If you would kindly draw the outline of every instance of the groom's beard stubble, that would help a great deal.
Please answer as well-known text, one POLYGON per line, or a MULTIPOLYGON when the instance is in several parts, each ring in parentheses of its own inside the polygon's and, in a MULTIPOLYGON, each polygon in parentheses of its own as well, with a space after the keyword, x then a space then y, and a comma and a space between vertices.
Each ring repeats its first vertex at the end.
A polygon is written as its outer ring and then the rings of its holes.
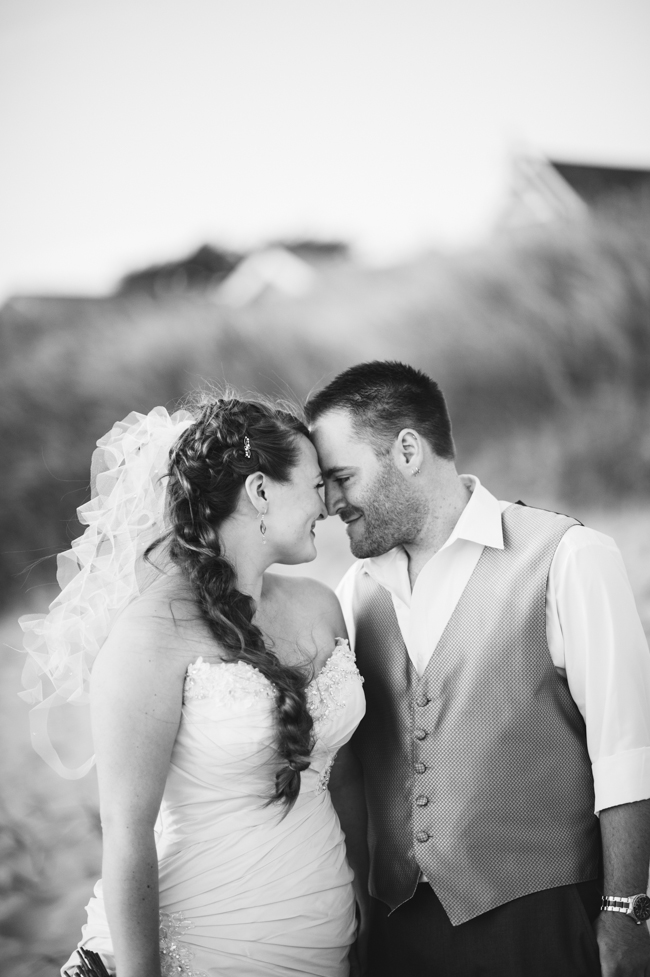
POLYGON ((382 555, 397 546, 414 542, 426 521, 427 509, 424 499, 408 497, 405 491, 403 479, 388 460, 374 482, 359 500, 358 505, 348 505, 338 513, 344 521, 360 516, 360 520, 352 524, 348 531, 351 553, 359 559, 382 555))

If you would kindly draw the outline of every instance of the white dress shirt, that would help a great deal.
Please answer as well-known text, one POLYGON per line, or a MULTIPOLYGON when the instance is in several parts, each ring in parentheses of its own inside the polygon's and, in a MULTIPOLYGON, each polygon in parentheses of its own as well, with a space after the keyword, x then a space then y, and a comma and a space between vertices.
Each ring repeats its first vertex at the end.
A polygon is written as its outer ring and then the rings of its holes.
MULTIPOLYGON (((546 598, 546 625, 549 650, 556 669, 567 678, 569 689, 585 721, 594 782, 596 811, 650 797, 650 655, 620 552, 610 537, 585 527, 577 526, 568 529, 558 546, 550 568, 546 598)), ((472 494, 447 542, 423 567, 411 591, 407 554, 400 546, 379 557, 359 561, 350 568, 337 588, 350 638, 354 643, 353 596, 357 573, 366 572, 391 593, 398 622, 409 656, 421 676, 486 545, 503 549, 501 514, 511 503, 498 501, 471 475, 460 476, 472 494)))

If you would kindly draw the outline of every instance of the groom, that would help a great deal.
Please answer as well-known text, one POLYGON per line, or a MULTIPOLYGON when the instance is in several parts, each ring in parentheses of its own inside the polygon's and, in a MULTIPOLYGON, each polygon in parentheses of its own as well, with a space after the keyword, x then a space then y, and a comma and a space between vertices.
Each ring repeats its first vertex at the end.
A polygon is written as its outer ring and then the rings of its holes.
MULTIPOLYGON (((308 401, 306 409, 325 480, 327 507, 346 523, 351 550, 357 558, 338 590, 365 687, 368 710, 351 744, 362 768, 367 807, 370 871, 369 974, 373 977, 565 977, 650 975, 649 901, 646 895, 650 846, 650 657, 619 553, 610 539, 561 514, 498 501, 472 476, 458 476, 448 411, 438 384, 416 369, 396 362, 373 362, 351 367, 308 401)), ((364 863, 351 844, 350 860, 364 863)))

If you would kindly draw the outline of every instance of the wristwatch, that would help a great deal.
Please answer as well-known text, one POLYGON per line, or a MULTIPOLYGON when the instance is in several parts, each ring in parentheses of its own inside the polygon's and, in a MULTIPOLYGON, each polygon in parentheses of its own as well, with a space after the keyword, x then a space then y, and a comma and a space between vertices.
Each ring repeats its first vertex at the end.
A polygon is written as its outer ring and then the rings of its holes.
POLYGON ((650 919, 650 898, 644 893, 628 896, 630 897, 618 896, 602 896, 601 911, 607 911, 623 913, 631 917, 635 922, 638 925, 650 919))

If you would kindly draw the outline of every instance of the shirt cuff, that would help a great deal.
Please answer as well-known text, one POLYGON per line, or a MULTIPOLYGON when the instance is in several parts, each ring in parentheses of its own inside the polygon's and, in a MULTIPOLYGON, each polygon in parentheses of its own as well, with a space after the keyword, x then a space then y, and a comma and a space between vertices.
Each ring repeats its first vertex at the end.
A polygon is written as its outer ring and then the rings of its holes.
POLYGON ((650 747, 645 747, 614 755, 602 757, 592 766, 595 794, 595 813, 607 808, 650 798, 650 747))

